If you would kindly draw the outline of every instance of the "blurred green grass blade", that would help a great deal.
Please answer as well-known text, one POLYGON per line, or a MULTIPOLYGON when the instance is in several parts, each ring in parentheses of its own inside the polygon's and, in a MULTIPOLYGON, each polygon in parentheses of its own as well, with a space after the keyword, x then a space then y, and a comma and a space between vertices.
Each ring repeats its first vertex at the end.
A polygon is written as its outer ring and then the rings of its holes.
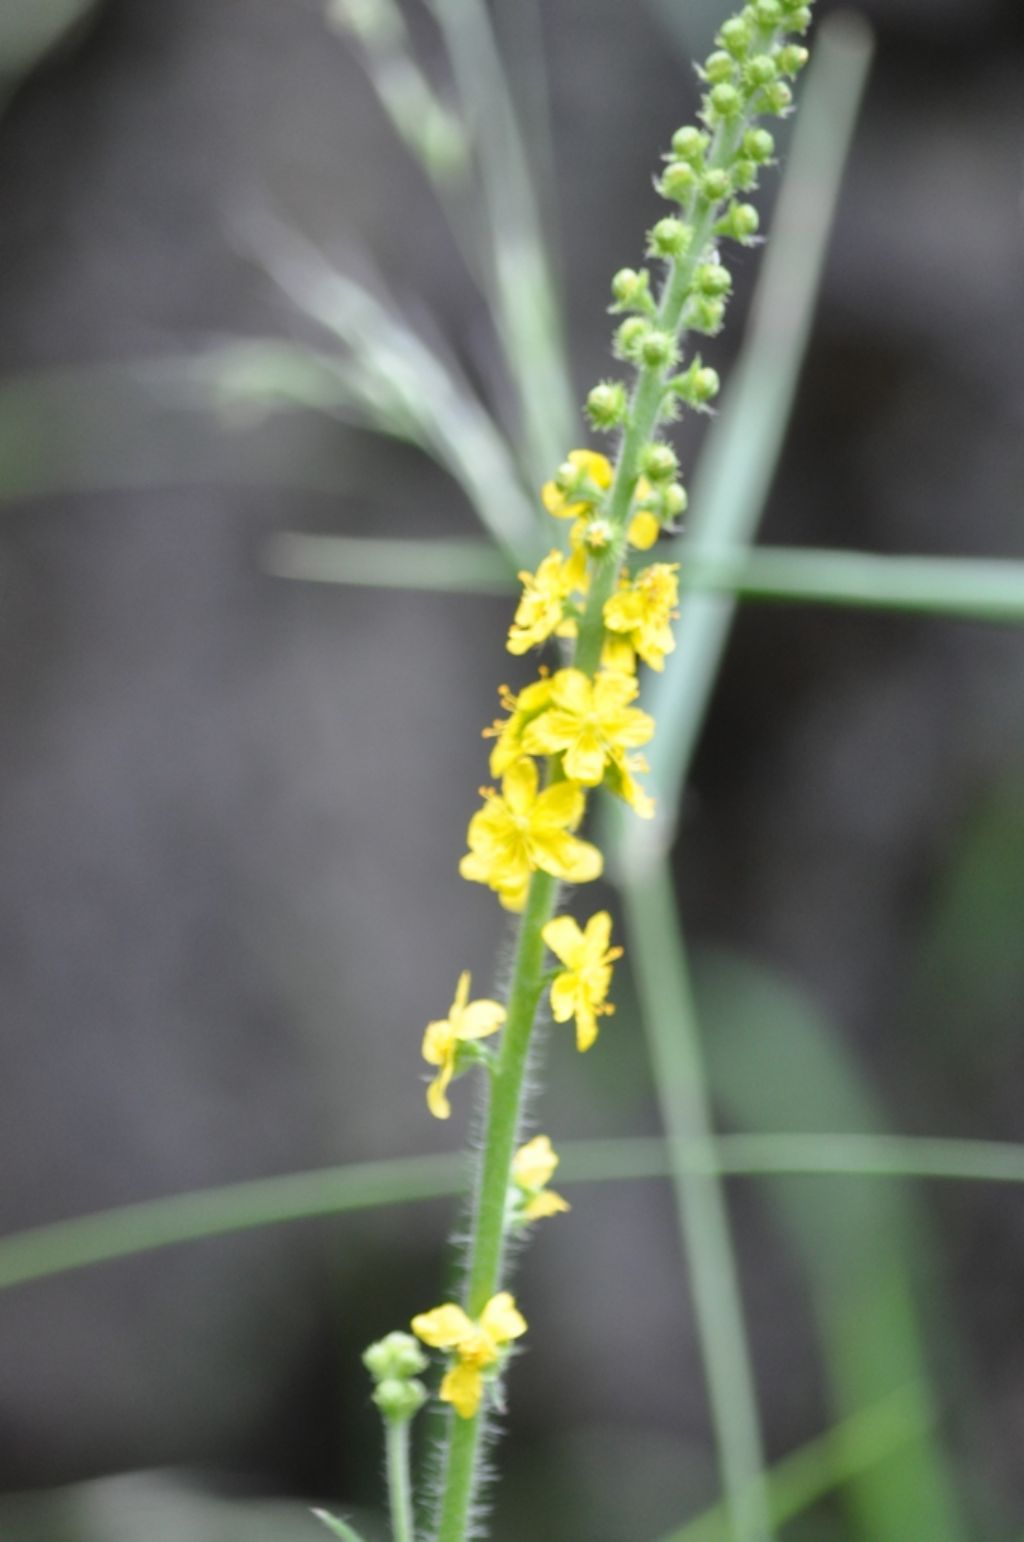
MULTIPOLYGON (((819 30, 743 349, 721 410, 709 431, 692 489, 691 526, 673 553, 683 566, 746 547, 751 541, 776 469, 806 348, 841 180, 872 53, 871 33, 858 17, 840 14, 823 23, 819 30)), ((660 812, 630 853, 624 820, 615 820, 612 857, 635 861, 672 843, 681 794, 720 663, 734 608, 732 599, 691 595, 682 609, 675 653, 645 692, 645 703, 659 725, 649 756, 660 812)))
MULTIPOLYGON (((915 1386, 900 1389, 871 1408, 860 1411, 776 1463, 768 1472, 768 1498, 772 1523, 779 1528, 921 1436, 927 1428, 928 1412, 915 1386)), ((720 1504, 662 1538, 660 1542, 732 1542, 726 1512, 720 1504)))
MULTIPOLYGON (((941 1282, 924 1214, 912 1187, 851 1181, 833 1189, 793 1176, 767 1180, 766 1188, 799 1252, 815 1311, 820 1349, 836 1418, 852 1415, 910 1384, 917 1386, 929 1412, 929 1426, 936 1425, 919 1283, 927 1278, 929 1315, 939 1332, 952 1308, 941 1304, 941 1282)), ((709 954, 696 972, 696 990, 716 1095, 730 1118, 750 1131, 789 1128, 872 1131, 883 1123, 872 1093, 835 1029, 803 995, 771 972, 735 955, 709 954)), ((964 1542, 969 1533, 962 1522, 951 1468, 935 1431, 931 1428, 899 1453, 849 1484, 844 1495, 862 1535, 874 1539, 925 1537, 930 1542, 964 1542)), ((840 1147, 845 1137, 839 1133, 829 1138, 840 1147)))
MULTIPOLYGON (((821 549, 779 547, 720 552, 691 558, 679 576, 682 591, 731 594, 747 600, 789 603, 800 602, 932 615, 1009 624, 1024 623, 1024 562, 1014 560, 880 555, 821 549)), ((280 576, 358 586, 514 593, 517 587, 511 567, 488 543, 300 535, 284 533, 275 541, 271 566, 280 576), (450 585, 442 579, 450 571, 450 585)))
POLYGON ((310 1513, 326 1527, 326 1529, 343 1542, 365 1542, 361 1535, 343 1521, 323 1510, 315 1509, 310 1513))
POLYGON ((629 950, 663 1126, 669 1141, 672 1184, 705 1377, 730 1535, 738 1542, 769 1542, 773 1535, 765 1485, 764 1456, 755 1376, 749 1350, 739 1273, 733 1251, 724 1186, 714 1164, 713 1123, 700 1032, 668 860, 652 863, 621 886, 629 950), (696 1150, 702 1165, 698 1170, 682 1159, 683 1144, 696 1150))
POLYGON ((274 536, 265 548, 264 561, 269 571, 280 577, 365 587, 480 594, 508 594, 516 583, 508 561, 492 546, 479 541, 432 540, 426 541, 313 536, 284 532, 274 536))
POLYGON ((517 391, 522 419, 525 463, 530 480, 539 485, 564 458, 576 418, 563 334, 563 319, 520 126, 496 43, 490 17, 482 0, 426 0, 443 33, 470 135, 478 154, 494 282, 493 303, 495 318, 517 391))
MULTIPOLYGON (((0 1238, 0 1289, 172 1245, 300 1220, 461 1195, 465 1188, 463 1166, 457 1156, 438 1155, 341 1166, 249 1181, 175 1195, 35 1227, 0 1238)), ((717 1135, 711 1142, 678 1140, 674 1154, 663 1139, 645 1137, 560 1143, 559 1182, 568 1184, 665 1179, 676 1163, 696 1172, 750 1177, 792 1175, 831 1178, 919 1179, 1024 1184, 1024 1144, 915 1137, 797 1134, 717 1135)))
POLYGON ((682 590, 725 593, 752 600, 810 603, 935 615, 994 622, 1024 623, 1024 560, 879 555, 856 552, 793 548, 762 548, 691 555, 679 577, 682 590))

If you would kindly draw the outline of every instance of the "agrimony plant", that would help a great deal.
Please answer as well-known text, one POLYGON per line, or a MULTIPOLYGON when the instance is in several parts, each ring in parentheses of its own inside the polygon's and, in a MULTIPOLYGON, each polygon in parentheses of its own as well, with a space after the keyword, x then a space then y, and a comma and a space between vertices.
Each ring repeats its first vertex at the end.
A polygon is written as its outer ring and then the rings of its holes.
MULTIPOLYGON (((806 63, 810 6, 790 0, 755 0, 724 24, 700 73, 704 86, 700 122, 675 132, 656 186, 670 208, 647 232, 646 266, 623 269, 612 280, 613 353, 628 375, 595 384, 585 403, 590 427, 615 441, 611 457, 591 448, 572 449, 540 492, 544 508, 566 533, 532 571, 521 572, 522 593, 508 634, 508 651, 518 656, 549 645, 557 656, 518 692, 500 687, 502 715, 486 733, 493 739, 483 803, 470 820, 461 876, 487 887, 520 922, 507 1000, 473 999, 470 975, 461 973, 448 1014, 428 1024, 421 1053, 433 1073, 426 1100, 433 1117, 448 1118, 450 1086, 465 1073, 477 1071, 486 1090, 485 1130, 466 1257, 464 1297, 421 1312, 410 1323, 416 1340, 445 1357, 438 1395, 449 1411, 436 1506, 425 1531, 431 1542, 461 1542, 478 1529, 483 1450, 493 1430, 492 1412, 504 1406, 504 1378, 514 1346, 529 1330, 509 1287, 509 1242, 534 1222, 569 1208, 549 1186, 559 1160, 546 1134, 521 1145, 527 1068, 534 1028, 546 992, 555 1022, 573 1022, 580 1052, 595 1044, 621 949, 611 943, 612 918, 601 910, 580 921, 558 910, 567 886, 584 885, 602 876, 603 852, 579 833, 591 795, 600 787, 645 819, 654 809, 641 781, 656 723, 637 703, 639 665, 661 672, 672 649, 679 592, 678 564, 648 558, 687 507, 677 456, 663 432, 684 409, 706 411, 719 389, 718 377, 689 343, 690 336, 714 337, 722 327, 733 282, 725 257, 730 243, 750 245, 758 240, 759 216, 749 198, 776 153, 773 136, 760 120, 784 116, 793 107, 793 80, 806 63)), ((423 1402, 421 1351, 400 1333, 366 1352, 388 1434, 388 1467, 395 1542, 412 1542, 408 1425, 423 1402)))

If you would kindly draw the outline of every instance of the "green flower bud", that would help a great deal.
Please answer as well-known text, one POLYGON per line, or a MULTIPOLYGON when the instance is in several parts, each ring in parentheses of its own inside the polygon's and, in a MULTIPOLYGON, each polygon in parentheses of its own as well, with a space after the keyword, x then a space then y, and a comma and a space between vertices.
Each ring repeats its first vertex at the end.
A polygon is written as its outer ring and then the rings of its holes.
POLYGON ((427 1398, 426 1388, 420 1381, 388 1378, 379 1382, 372 1395, 373 1401, 386 1419, 397 1422, 408 1421, 421 1409, 427 1398))
POLYGON ((760 222, 758 212, 753 205, 746 203, 733 203, 715 227, 716 234, 734 239, 742 243, 749 243, 757 233, 760 222))
POLYGON ((759 25, 766 27, 778 27, 783 21, 782 8, 778 0, 753 0, 752 10, 759 25))
POLYGON ((650 311, 653 306, 649 289, 650 276, 646 269, 638 271, 628 268, 623 268, 614 275, 611 287, 614 300, 613 311, 630 310, 650 311))
POLYGON ((726 21, 721 27, 716 40, 720 46, 735 58, 742 58, 748 50, 752 39, 752 30, 748 22, 739 16, 726 21))
POLYGON ((724 169, 713 169, 705 173, 701 179, 700 189, 702 197, 712 203, 717 202, 728 196, 731 189, 731 183, 729 175, 724 169))
POLYGON ((625 387, 620 381, 602 381, 591 390, 586 400, 586 412, 595 429, 607 431, 619 425, 625 418, 628 408, 628 399, 625 387))
POLYGON ((583 531, 583 546, 593 555, 599 555, 608 550, 612 543, 615 532, 611 522, 604 518, 597 518, 588 522, 583 531))
POLYGON ((806 6, 799 6, 786 17, 785 23, 787 30, 803 34, 809 29, 812 19, 810 8, 806 6))
POLYGON ((736 62, 728 52, 720 51, 711 54, 705 62, 703 69, 703 76, 708 83, 713 86, 717 84, 731 82, 736 76, 736 62))
POLYGON ((717 395, 720 388, 719 376, 714 369, 704 366, 698 354, 686 371, 669 382, 669 388, 676 398, 698 408, 703 406, 717 395))
POLYGON ((749 60, 744 67, 744 79, 752 86, 757 87, 765 85, 777 78, 779 68, 774 57, 767 54, 760 54, 749 60))
POLYGON ((805 67, 809 58, 809 52, 807 48, 796 44, 791 44, 783 47, 779 50, 777 56, 779 68, 784 75, 795 76, 805 67))
POLYGON ((677 352, 675 339, 668 333, 651 328, 641 342, 639 350, 641 359, 646 366, 653 368, 662 368, 674 362, 677 352))
POLYGON ((656 223, 648 234, 648 253, 663 258, 673 258, 682 255, 688 248, 692 233, 691 228, 680 220, 672 217, 666 217, 656 223))
POLYGON ((716 120, 725 120, 738 116, 743 109, 743 98, 739 90, 731 84, 719 84, 714 86, 708 97, 711 116, 716 120))
POLYGON ((765 86, 761 93, 761 108, 764 112, 780 116, 786 113, 792 105, 793 98, 791 89, 785 81, 778 80, 765 86))
POLYGON ((714 297, 728 294, 732 287, 732 276, 724 266, 716 262, 699 265, 694 274, 694 288, 703 295, 714 297))
POLYGON ((652 483, 668 482, 675 477, 678 471, 678 459, 670 445, 662 442, 648 443, 643 450, 640 462, 642 472, 652 483))
POLYGON ((724 317, 725 305, 723 299, 698 295, 691 296, 686 309, 686 320, 689 327, 693 330, 707 334, 713 335, 719 331, 724 317))
POLYGON ((672 155, 676 159, 686 162, 697 168, 702 164, 710 142, 709 136, 692 126, 685 126, 676 131, 671 142, 672 155))
POLYGON ((771 161, 775 151, 775 141, 770 132, 761 128, 755 128, 747 131, 743 140, 743 151, 748 158, 760 164, 765 164, 771 161))
POLYGON ((680 204, 687 203, 697 184, 697 173, 691 165, 684 161, 673 161, 668 164, 657 185, 659 191, 663 197, 680 204))
POLYGON ((429 1362, 417 1340, 410 1335, 400 1331, 395 1331, 369 1346, 363 1354, 363 1363, 376 1381, 412 1377, 427 1369, 429 1362))
POLYGON ((648 322, 643 317, 633 316, 623 321, 616 332, 613 346, 616 356, 624 360, 637 361, 640 356, 641 345, 651 330, 648 322))
POLYGON ((688 497, 685 487, 679 482, 672 482, 663 491, 662 496, 663 518, 669 520, 679 517, 688 508, 688 497))
POLYGON ((693 396, 695 403, 703 404, 713 399, 718 395, 720 388, 720 378, 717 371, 710 367, 701 367, 695 373, 693 384, 693 396))
POLYGON ((731 171, 733 184, 736 190, 742 192, 752 191, 757 189, 760 169, 755 161, 743 158, 734 162, 731 171))

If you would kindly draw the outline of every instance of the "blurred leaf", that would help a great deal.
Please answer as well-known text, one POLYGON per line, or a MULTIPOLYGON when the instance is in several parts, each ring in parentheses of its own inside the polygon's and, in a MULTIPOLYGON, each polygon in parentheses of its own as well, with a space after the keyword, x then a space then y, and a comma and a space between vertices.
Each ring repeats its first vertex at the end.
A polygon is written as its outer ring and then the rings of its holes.
MULTIPOLYGON (((892 1186, 846 1183, 841 1188, 789 1178, 769 1181, 769 1189, 799 1247, 811 1286, 835 1409, 840 1416, 853 1415, 910 1385, 920 1388, 924 1420, 933 1423, 925 1340, 912 1280, 930 1258, 929 1237, 912 1194, 892 1186)), ((768 971, 729 955, 710 955, 696 977, 700 1016, 706 1024, 713 1085, 731 1117, 748 1129, 872 1130, 881 1124, 871 1094, 835 1032, 802 995, 768 971)), ((963 1542, 966 1537, 946 1460, 937 1442, 924 1433, 895 1456, 850 1483, 848 1494, 866 1538, 927 1538, 929 1542, 963 1542)))
MULTIPOLYGON (((852 1416, 775 1464, 768 1472, 769 1507, 773 1524, 780 1527, 813 1507, 817 1502, 898 1452, 903 1445, 920 1438, 927 1428, 926 1412, 915 1387, 900 1389, 889 1398, 852 1416)), ((663 1538, 661 1542, 730 1542, 727 1513, 720 1504, 663 1538)))
POLYGON ((0 77, 20 77, 57 44, 77 24, 97 8, 98 0, 4 0, 0 10, 0 77))

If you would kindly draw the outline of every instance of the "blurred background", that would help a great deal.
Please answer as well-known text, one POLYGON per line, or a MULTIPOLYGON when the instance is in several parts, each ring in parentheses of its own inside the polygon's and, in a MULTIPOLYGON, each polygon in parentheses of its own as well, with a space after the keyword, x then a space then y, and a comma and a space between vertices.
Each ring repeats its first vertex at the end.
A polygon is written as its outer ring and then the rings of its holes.
MULTIPOLYGON (((466 966, 483 992, 511 936, 504 916, 456 876, 498 684, 515 674, 503 647, 509 597, 307 585, 268 572, 268 540, 282 531, 420 538, 479 536, 469 485, 491 486, 507 552, 527 544, 548 431, 568 409, 554 397, 510 459, 516 405, 464 229, 476 195, 455 119, 450 46, 427 7, 409 0, 405 34, 359 38, 312 0, 6 0, 0 10, 0 873, 0 951, 5 1009, 0 1221, 4 1232, 189 1189, 329 1164, 457 1149, 470 1122, 468 1083, 444 1128, 425 1114, 418 1043, 466 966), (386 317, 431 351, 462 403, 448 427, 396 433, 386 317), (314 315, 327 263, 341 276, 334 332, 314 315), (460 484, 451 467, 471 441, 479 454, 460 484), (425 72, 396 78, 396 51, 425 72)), ((724 1129, 1020 1138, 1024 1093, 1024 635, 1007 627, 807 608, 742 607, 690 781, 676 854, 719 1123, 724 1129)), ((305 1504, 328 1502, 380 1538, 378 1433, 358 1355, 367 1342, 443 1297, 454 1206, 444 1201, 200 1242, 22 1286, 0 1296, 0 1533, 11 1542, 111 1542, 316 1538, 305 1504)), ((764 527, 768 543, 1022 558, 1024 15, 1012 0, 869 0, 878 51, 840 202, 808 359, 764 527)), ((770 1458, 781 1458, 842 1417, 911 1391, 924 1415, 852 1483, 807 1509, 783 1533, 794 1542, 1019 1542, 1024 1532, 1024 1209, 1015 1185, 909 1184, 820 1177, 730 1180, 729 1190, 770 1458)), ((530 1351, 516 1364, 495 1542, 637 1542, 665 1534, 714 1501, 718 1487, 698 1346, 667 1184, 655 1181, 574 1189, 572 1216, 539 1231, 517 1284, 531 1321, 530 1351)), ((574 400, 608 369, 607 283, 661 209, 650 185, 658 151, 698 106, 692 67, 730 7, 715 0, 495 0, 492 15, 556 258, 574 400)), ((657 1132, 655 1091, 624 972, 617 1011, 586 1061, 555 1031, 540 1126, 562 1140, 657 1132)), ((761 258, 740 252, 730 326, 705 352, 727 378, 761 258)), ((677 440, 688 468, 704 430, 690 420, 677 440)))

